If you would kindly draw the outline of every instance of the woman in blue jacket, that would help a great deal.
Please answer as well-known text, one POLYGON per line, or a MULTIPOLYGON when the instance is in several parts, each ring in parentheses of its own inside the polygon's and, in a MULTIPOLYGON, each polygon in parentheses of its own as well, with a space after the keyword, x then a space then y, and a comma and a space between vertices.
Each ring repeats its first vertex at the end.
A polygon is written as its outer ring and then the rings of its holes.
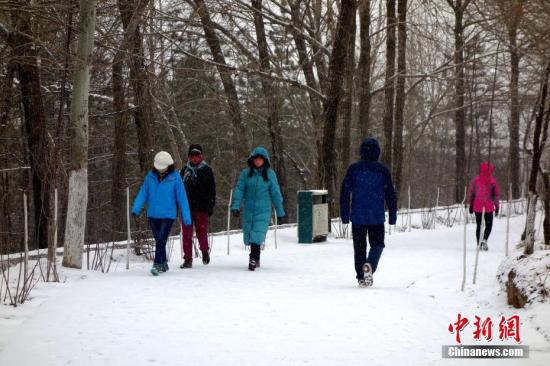
POLYGON ((276 211, 277 217, 281 219, 285 216, 282 197, 276 174, 270 167, 270 162, 268 153, 266 149, 262 147, 256 147, 247 160, 248 166, 241 173, 237 184, 234 191, 231 210, 235 218, 240 216, 241 203, 244 209, 243 228, 243 236, 244 244, 250 246, 251 250, 248 269, 253 271, 260 265, 260 254, 261 246, 265 240, 272 211, 273 205, 276 211))
POLYGON ((169 153, 162 151, 157 153, 154 159, 154 169, 147 174, 133 205, 132 211, 132 215, 138 216, 145 203, 147 206, 147 214, 152 232, 154 236, 156 245, 154 263, 150 273, 156 276, 160 273, 168 271, 169 268, 166 254, 166 243, 174 221, 177 217, 179 208, 184 225, 191 225, 191 218, 185 189, 179 173, 175 171, 173 160, 169 153))

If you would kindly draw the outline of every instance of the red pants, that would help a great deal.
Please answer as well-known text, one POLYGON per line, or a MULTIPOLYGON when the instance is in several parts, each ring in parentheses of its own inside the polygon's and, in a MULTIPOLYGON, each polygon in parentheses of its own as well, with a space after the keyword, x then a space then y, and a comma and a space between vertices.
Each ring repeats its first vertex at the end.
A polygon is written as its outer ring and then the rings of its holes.
POLYGON ((194 225, 201 252, 202 251, 209 251, 208 234, 208 224, 209 218, 207 212, 191 212, 192 225, 188 226, 182 225, 183 246, 184 260, 192 260, 193 256, 192 253, 193 227, 194 225))

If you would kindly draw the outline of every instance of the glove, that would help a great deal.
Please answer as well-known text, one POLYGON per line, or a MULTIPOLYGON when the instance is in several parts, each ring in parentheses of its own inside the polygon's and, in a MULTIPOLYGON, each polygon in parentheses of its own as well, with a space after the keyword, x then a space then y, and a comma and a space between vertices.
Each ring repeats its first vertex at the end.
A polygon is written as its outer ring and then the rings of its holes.
POLYGON ((277 216, 277 224, 279 225, 286 224, 287 222, 286 216, 277 216))
POLYGON ((240 216, 240 211, 238 210, 231 210, 232 215, 236 218, 239 218, 240 216))
POLYGON ((210 218, 213 214, 213 208, 209 208, 211 209, 208 209, 207 213, 210 218))
POLYGON ((472 214, 474 213, 473 206, 474 205, 469 205, 469 213, 472 214))
POLYGON ((498 206, 495 210, 495 216, 498 216, 499 214, 499 208, 498 206))

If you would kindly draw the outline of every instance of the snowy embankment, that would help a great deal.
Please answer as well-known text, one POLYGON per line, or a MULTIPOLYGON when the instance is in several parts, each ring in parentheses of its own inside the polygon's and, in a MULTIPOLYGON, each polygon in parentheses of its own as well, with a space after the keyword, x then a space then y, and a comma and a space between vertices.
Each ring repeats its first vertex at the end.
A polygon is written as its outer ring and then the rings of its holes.
MULTIPOLYGON (((306 245, 296 244, 296 228, 278 229, 278 249, 274 247, 274 232, 270 230, 262 256, 262 267, 254 272, 247 271, 247 253, 242 246, 240 234, 231 235, 231 256, 226 254, 226 236, 214 236, 211 265, 203 266, 197 258, 192 270, 180 270, 179 242, 174 244, 168 273, 153 278, 149 273, 150 264, 133 256, 129 272, 124 269, 124 251, 119 251, 110 273, 61 269, 62 284, 40 283, 29 302, 18 308, 0 305, 0 366, 61 365, 231 365, 395 365, 404 363, 409 365, 470 364, 472 360, 441 360, 441 345, 454 344, 454 335, 447 330, 449 323, 455 322, 458 312, 472 320, 469 328, 462 335, 462 344, 481 344, 472 337, 473 316, 491 317, 496 324, 501 316, 520 315, 522 344, 530 346, 530 358, 519 360, 474 360, 479 364, 519 365, 546 365, 550 351, 550 303, 535 303, 524 309, 514 309, 506 305, 506 293, 501 290, 496 276, 504 255, 506 220, 497 218, 489 244, 489 251, 480 253, 477 285, 472 284, 473 264, 475 253, 474 225, 468 225, 467 282, 465 291, 461 293, 463 225, 448 227, 437 225, 437 230, 419 230, 423 219, 419 213, 412 218, 412 231, 401 229, 386 236, 386 247, 371 289, 357 289, 353 264, 353 248, 350 240, 329 238, 328 242, 306 245)), ((520 216, 511 219, 511 247, 519 239, 525 218, 520 216)), ((492 344, 498 344, 498 324, 492 344)))

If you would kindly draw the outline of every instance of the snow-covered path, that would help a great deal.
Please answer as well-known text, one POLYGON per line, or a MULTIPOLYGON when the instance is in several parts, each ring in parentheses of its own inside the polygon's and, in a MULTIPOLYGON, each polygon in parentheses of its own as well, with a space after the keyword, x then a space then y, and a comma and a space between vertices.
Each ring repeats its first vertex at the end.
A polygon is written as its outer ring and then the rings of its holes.
MULTIPOLYGON (((522 316, 522 343, 531 347, 531 357, 525 360, 474 360, 476 364, 547 365, 550 358, 550 342, 534 327, 548 322, 549 304, 539 305, 540 309, 518 311, 506 306, 504 295, 500 294, 495 276, 503 251, 505 220, 496 220, 489 251, 480 253, 480 268, 477 285, 472 286, 472 268, 475 252, 473 243, 468 246, 468 286, 464 293, 460 292, 462 261, 462 227, 421 230, 387 236, 387 243, 372 289, 357 289, 353 265, 353 249, 350 241, 330 239, 326 244, 296 245, 295 228, 279 230, 279 246, 276 250, 270 243, 262 253, 262 267, 255 272, 246 270, 247 254, 240 244, 240 237, 234 236, 231 256, 225 255, 225 237, 216 237, 211 265, 205 266, 195 261, 193 270, 179 270, 179 253, 174 253, 170 271, 158 277, 151 277, 146 263, 133 263, 130 271, 121 270, 105 275, 92 272, 67 271, 70 281, 56 289, 24 323, 7 329, 8 334, 0 338, 0 366, 53 365, 306 365, 391 365, 466 364, 473 360, 442 360, 441 345, 454 344, 454 336, 447 331, 448 324, 455 321, 459 312, 470 318, 492 316, 495 324, 500 314, 522 316)), ((512 237, 517 239, 523 218, 513 218, 512 237)), ((463 344, 473 344, 471 324, 463 336, 463 344)), ((472 238, 474 226, 467 228, 472 238)), ((0 312, 0 334, 3 325, 0 312)))

